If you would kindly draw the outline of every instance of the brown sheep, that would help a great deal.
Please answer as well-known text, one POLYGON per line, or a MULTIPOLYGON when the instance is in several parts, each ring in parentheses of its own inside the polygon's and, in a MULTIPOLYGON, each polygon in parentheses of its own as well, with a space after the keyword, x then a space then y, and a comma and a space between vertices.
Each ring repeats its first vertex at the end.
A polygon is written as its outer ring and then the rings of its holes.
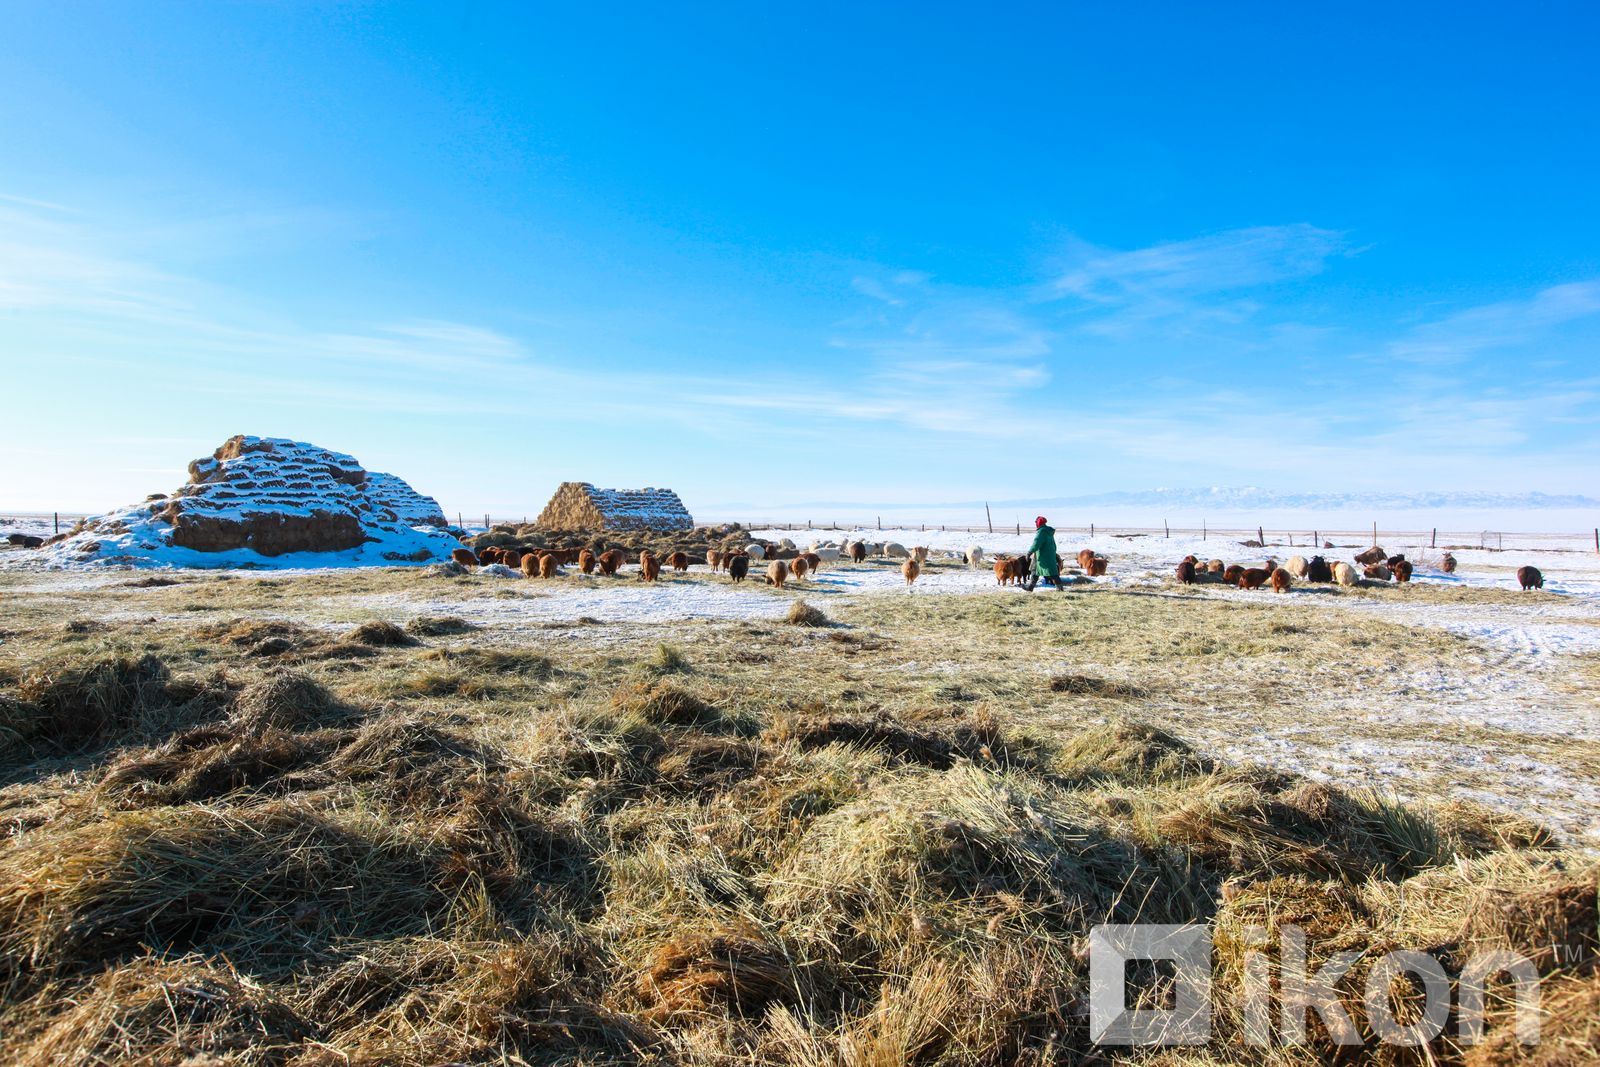
POLYGON ((491 546, 478 551, 477 555, 481 565, 486 566, 500 561, 501 551, 499 548, 491 546))
POLYGON ((481 566, 479 557, 469 550, 465 548, 460 548, 452 551, 451 556, 452 561, 462 566, 481 566))
POLYGON ((866 547, 862 541, 851 542, 849 549, 849 556, 852 562, 859 563, 864 562, 867 556, 866 547))
POLYGON ((543 553, 538 558, 539 575, 541 579, 551 579, 557 576, 558 559, 553 553, 543 553))
POLYGON ((1271 585, 1274 592, 1279 593, 1288 591, 1292 584, 1292 576, 1288 570, 1280 567, 1274 569, 1271 575, 1271 585))
POLYGON ((600 570, 603 575, 610 576, 616 575, 619 568, 625 561, 624 553, 613 548, 601 554, 598 559, 600 570))
POLYGON ((1352 557, 1355 562, 1364 566, 1384 562, 1387 558, 1387 553, 1380 546, 1374 546, 1352 557))
POLYGON ((540 557, 533 553, 529 553, 522 556, 519 566, 525 578, 533 578, 539 575, 540 557))
POLYGON ((902 566, 902 573, 908 589, 910 589, 919 576, 921 569, 921 565, 917 559, 913 556, 905 561, 902 566))
POLYGON ((809 570, 813 576, 820 574, 821 569, 821 565, 823 561, 819 553, 812 551, 808 551, 801 556, 806 562, 809 570))
POLYGON ((577 563, 581 572, 586 575, 591 575, 595 571, 597 560, 596 556, 590 549, 583 549, 578 553, 577 563))
POLYGON ((1402 557, 1396 562, 1392 566, 1394 578, 1397 583, 1404 584, 1409 582, 1413 573, 1413 565, 1402 557))
POLYGON ((668 558, 668 563, 674 571, 679 573, 686 572, 689 566, 689 558, 686 552, 679 550, 673 552, 668 558))
POLYGON ((1527 591, 1531 589, 1543 589, 1543 577, 1541 572, 1533 566, 1522 566, 1517 569, 1516 576, 1522 591, 1527 591))
POLYGON ((1032 571, 1032 557, 1027 554, 1009 558, 997 558, 994 564, 997 580, 1001 584, 1020 584, 1028 578, 1032 571))
POLYGON ((1390 580, 1391 574, 1390 569, 1386 563, 1367 564, 1364 568, 1364 576, 1367 578, 1386 582, 1390 580))
POLYGON ((917 546, 912 548, 911 553, 911 558, 917 562, 919 566, 924 565, 926 562, 929 550, 927 546, 917 546))
POLYGON ((1209 573, 1221 575, 1225 570, 1225 565, 1223 560, 1219 559, 1212 559, 1206 563, 1206 569, 1209 573))
POLYGON ((726 560, 728 573, 732 582, 737 583, 744 581, 748 573, 750 558, 746 553, 736 552, 729 555, 726 560))
POLYGON ((1091 576, 1096 577, 1103 576, 1107 573, 1108 561, 1104 556, 1093 556, 1090 561, 1086 572, 1091 576))
POLYGON ((721 567, 724 557, 724 553, 716 549, 709 549, 706 554, 707 563, 708 567, 712 573, 717 573, 721 567))
POLYGON ((772 560, 769 565, 767 572, 767 579, 770 584, 781 590, 784 586, 785 582, 789 576, 789 567, 787 563, 781 560, 772 560))
POLYGON ((1234 585, 1238 585, 1244 572, 1244 568, 1236 564, 1227 566, 1223 573, 1223 581, 1227 584, 1234 585))
POLYGON ((1260 568, 1250 568, 1243 570, 1238 583, 1239 588, 1247 590, 1257 589, 1267 582, 1270 577, 1269 572, 1260 568))
POLYGON ((805 554, 798 554, 790 563, 790 570, 793 578, 797 581, 804 580, 809 566, 809 562, 805 554))
POLYGON ((639 579, 652 584, 658 580, 661 567, 660 561, 647 549, 641 551, 639 559, 639 579))
POLYGON ((506 549, 501 551, 500 562, 504 565, 513 569, 519 569, 523 557, 523 553, 516 549, 506 549))
POLYGON ((1441 568, 1444 573, 1451 574, 1456 571, 1457 563, 1456 559, 1450 553, 1446 552, 1443 556, 1441 564, 1441 568))
POLYGON ((1196 579, 1196 560, 1192 557, 1187 557, 1178 564, 1176 571, 1177 580, 1182 584, 1188 585, 1194 583, 1196 579))
POLYGON ((1092 569, 1095 554, 1092 549, 1085 548, 1079 551, 1076 557, 1080 567, 1085 573, 1089 573, 1092 569))

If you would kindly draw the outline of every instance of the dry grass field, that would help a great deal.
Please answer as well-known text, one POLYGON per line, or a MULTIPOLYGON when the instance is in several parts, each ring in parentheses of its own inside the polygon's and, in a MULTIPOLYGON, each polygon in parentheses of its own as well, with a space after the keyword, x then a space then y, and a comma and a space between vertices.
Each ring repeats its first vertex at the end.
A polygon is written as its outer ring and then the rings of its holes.
MULTIPOLYGON (((1600 741, 1551 714, 1600 704, 1600 673, 1592 656, 1529 664, 1478 638, 1386 619, 1390 588, 1244 601, 1170 586, 939 597, 745 589, 772 617, 604 623, 531 612, 561 585, 393 570, 277 575, 0 573, 0 809, 7 835, 0 857, 0 1061, 19 1064, 372 1065, 623 1063, 858 1065, 1112 1062, 1286 1064, 1340 1059, 1319 1027, 1302 1048, 1247 1045, 1237 1011, 1243 929, 1284 919, 1306 927, 1316 959, 1353 944, 1424 950, 1449 965, 1474 948, 1507 946, 1535 957, 1545 977, 1545 1042, 1518 1047, 1496 1010, 1484 1045, 1368 1046, 1368 1063, 1588 1063, 1599 1039, 1594 843, 1600 741), (1218 1017, 1205 1050, 1097 1049, 1086 1035, 1086 936, 1096 922, 1203 923, 1214 932, 1218 1017)), ((1495 611, 1504 593, 1416 587, 1400 594, 1495 611)), ((1358 962, 1341 994, 1354 1002, 1366 973, 1358 962)), ((1517 598, 1560 614, 1561 597, 1517 598)), ((675 578, 680 594, 714 579, 675 578)), ((1394 988, 1402 1016, 1415 992, 1394 988)))

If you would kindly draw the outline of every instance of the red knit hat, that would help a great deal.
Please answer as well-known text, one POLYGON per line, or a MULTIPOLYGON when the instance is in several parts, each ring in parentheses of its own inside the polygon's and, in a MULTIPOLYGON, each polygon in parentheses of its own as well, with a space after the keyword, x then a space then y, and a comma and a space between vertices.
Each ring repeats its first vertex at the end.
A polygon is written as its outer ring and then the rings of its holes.
POLYGON ((1035 523, 1036 529, 1047 524, 1047 520, 1044 516, 1036 517, 1035 523))

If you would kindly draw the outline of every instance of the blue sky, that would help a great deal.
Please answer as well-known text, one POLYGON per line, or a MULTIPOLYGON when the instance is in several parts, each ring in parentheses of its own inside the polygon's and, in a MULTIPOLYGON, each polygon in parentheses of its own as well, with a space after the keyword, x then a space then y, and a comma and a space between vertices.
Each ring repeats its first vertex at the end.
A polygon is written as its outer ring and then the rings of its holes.
POLYGON ((561 479, 673 486, 699 512, 1061 496, 1161 486, 1247 485, 1333 490, 1600 491, 1600 75, 1593 61, 1600 15, 1592 5, 1374 5, 1315 11, 1296 5, 760 5, 493 5, 101 4, 9 4, 0 15, 0 508, 100 509, 173 488, 185 462, 237 432, 304 438, 399 474, 455 511, 531 514, 561 479))

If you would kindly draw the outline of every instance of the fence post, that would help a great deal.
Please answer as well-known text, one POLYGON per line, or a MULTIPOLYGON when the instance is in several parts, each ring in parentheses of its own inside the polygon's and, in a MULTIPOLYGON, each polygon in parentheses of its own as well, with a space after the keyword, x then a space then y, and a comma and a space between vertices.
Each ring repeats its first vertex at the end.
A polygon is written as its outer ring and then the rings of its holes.
POLYGON ((1436 548, 1437 536, 1437 528, 1433 528, 1430 543, 1430 548, 1436 548))
POLYGON ((1016 526, 1016 535, 1020 537, 1020 522, 1016 526))
POLYGON ((1208 540, 1208 531, 1206 522, 1203 518, 1202 527, 1202 540, 1204 541, 1208 540))
POLYGON ((1258 541, 1264 548, 1266 544, 1262 527, 1258 526, 1258 541))
POLYGON ((1170 531, 1167 519, 1163 519, 1164 539, 1170 539, 1170 531))
POLYGON ((1600 528, 1596 528, 1595 533, 1596 554, 1600 554, 1600 528))
POLYGON ((1091 522, 1090 531, 1092 539, 1095 535, 1095 523, 1091 522))
MULTIPOLYGON (((993 529, 992 514, 990 511, 989 504, 985 501, 986 520, 989 534, 993 535, 993 529)), ((1600 531, 1597 531, 1597 550, 1600 550, 1600 531)))
POLYGON ((1373 522, 1373 536, 1372 545, 1376 547, 1378 540, 1378 531, 1377 527, 1378 525, 1376 521, 1373 522))
POLYGON ((59 534, 59 513, 53 513, 54 531, 55 534, 59 534))
POLYGON ((1319 531, 1313 531, 1313 535, 1314 547, 1321 550, 1322 544, 1319 531))

